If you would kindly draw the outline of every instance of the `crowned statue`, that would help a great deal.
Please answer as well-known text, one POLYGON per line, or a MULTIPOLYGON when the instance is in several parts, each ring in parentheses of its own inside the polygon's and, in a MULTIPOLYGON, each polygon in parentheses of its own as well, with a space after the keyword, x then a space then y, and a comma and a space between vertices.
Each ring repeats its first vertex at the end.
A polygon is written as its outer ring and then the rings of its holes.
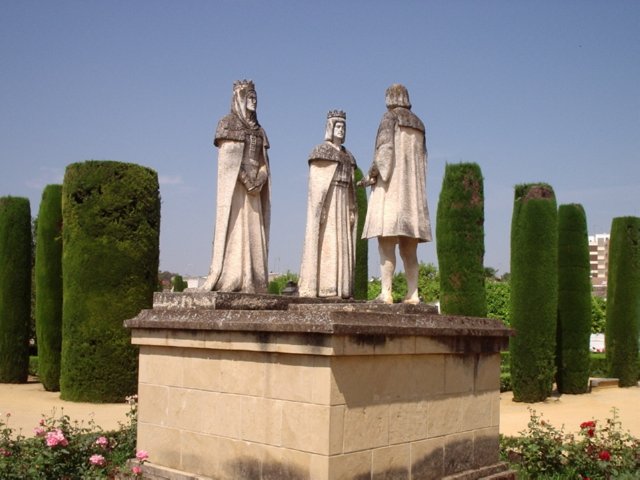
POLYGON ((334 297, 347 299, 353 297, 355 257, 355 231, 357 211, 354 180, 356 165, 355 158, 343 145, 346 135, 346 113, 340 110, 331 110, 327 116, 324 142, 313 149, 309 157, 309 178, 306 229, 299 283, 299 295, 305 297, 334 297))
POLYGON ((216 216, 211 264, 208 276, 201 289, 211 291, 262 293, 267 292, 268 270, 268 249, 270 218, 270 172, 267 151, 269 144, 265 131, 259 124, 256 113, 257 99, 254 83, 250 80, 234 81, 231 112, 220 120, 215 133, 214 144, 218 149, 216 216))

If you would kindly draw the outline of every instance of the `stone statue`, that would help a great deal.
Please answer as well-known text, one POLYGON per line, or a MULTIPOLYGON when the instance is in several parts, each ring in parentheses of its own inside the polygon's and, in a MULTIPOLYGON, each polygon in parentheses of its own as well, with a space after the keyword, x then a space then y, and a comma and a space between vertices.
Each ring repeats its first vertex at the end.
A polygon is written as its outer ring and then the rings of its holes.
POLYGON ((395 249, 398 244, 407 279, 408 291, 404 303, 419 303, 417 247, 417 243, 432 241, 432 236, 426 194, 426 175, 427 155, 424 124, 411 110, 408 92, 403 85, 395 84, 386 89, 386 105, 388 110, 383 116, 377 134, 373 164, 361 184, 372 186, 362 238, 378 237, 382 289, 378 301, 392 303, 392 280, 396 265, 395 249))
POLYGON ((270 174, 267 150, 269 146, 266 134, 258 122, 256 113, 257 97, 253 81, 242 80, 234 82, 231 112, 218 122, 213 144, 218 148, 217 205, 211 267, 207 279, 201 289, 230 292, 264 293, 267 289, 268 271, 268 246, 270 219, 270 174))
POLYGON ((352 154, 341 145, 345 142, 346 128, 346 114, 342 111, 335 110, 329 112, 326 123, 325 142, 315 147, 309 157, 309 177, 307 219, 302 262, 299 281, 299 295, 305 297, 328 297, 349 298, 353 297, 355 256, 355 230, 357 211, 354 178, 356 163, 352 154))

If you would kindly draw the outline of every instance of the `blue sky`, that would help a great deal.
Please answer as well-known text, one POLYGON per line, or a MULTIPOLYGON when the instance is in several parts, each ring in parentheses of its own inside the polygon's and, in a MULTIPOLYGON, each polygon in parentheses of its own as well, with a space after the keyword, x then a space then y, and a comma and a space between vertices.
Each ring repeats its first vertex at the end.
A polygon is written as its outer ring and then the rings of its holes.
MULTIPOLYGON (((478 162, 485 178, 485 265, 509 272, 509 240, 514 184, 544 181, 553 185, 559 203, 583 203, 591 233, 608 232, 613 216, 640 215, 640 1, 320 1, 64 1, 4 0, 0 17, 0 195, 28 196, 35 217, 44 185, 61 182, 67 164, 90 159, 106 159, 137 163, 157 170, 161 183, 162 209, 160 268, 190 276, 208 272, 215 213, 216 155, 211 139, 218 120, 229 111, 233 80, 253 78, 258 92, 258 118, 269 136, 273 187, 270 271, 298 271, 304 233, 309 151, 323 140, 326 112, 338 108, 348 112, 346 144, 364 170, 370 166, 378 123, 385 110, 384 91, 392 83, 404 83, 409 90, 414 110, 426 124, 429 159, 427 183, 429 206, 434 223, 445 163, 478 162)), ((419 259, 436 263, 434 242, 419 247, 419 259)), ((370 272, 378 274, 376 243, 370 242, 370 272)))

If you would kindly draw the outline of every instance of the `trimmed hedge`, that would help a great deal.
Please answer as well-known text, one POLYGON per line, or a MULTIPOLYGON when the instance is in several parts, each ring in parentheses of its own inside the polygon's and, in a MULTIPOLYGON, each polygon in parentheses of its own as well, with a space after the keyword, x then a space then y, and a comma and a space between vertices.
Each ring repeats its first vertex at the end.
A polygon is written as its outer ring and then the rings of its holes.
POLYGON ((123 321, 138 314, 141 309, 150 308, 158 274, 160 211, 160 203, 158 179, 155 171, 138 165, 111 161, 89 161, 69 165, 66 170, 63 187, 62 204, 64 225, 63 236, 63 336, 60 386, 62 398, 66 400, 97 402, 117 402, 137 391, 137 349, 130 344, 130 332, 123 327, 123 321))
POLYGON ((588 235, 586 215, 582 205, 576 204, 560 205, 558 212, 558 295, 557 344, 556 363, 557 367, 556 382, 559 393, 578 394, 588 392, 591 319, 591 286, 588 235))
POLYGON ((516 186, 511 231, 511 325, 515 330, 515 335, 510 340, 511 378, 515 401, 532 402, 542 401, 551 394, 555 373, 555 356, 558 270, 557 257, 557 210, 555 197, 552 187, 546 184, 526 184, 516 186))
MULTIPOLYGON (((354 299, 359 300, 367 300, 368 294, 368 239, 361 239, 367 212, 367 197, 366 188, 361 186, 356 186, 356 197, 358 212, 356 235, 355 270, 354 285, 354 299)), ((358 168, 355 169, 355 182, 360 181, 363 177, 363 172, 358 168)))
POLYGON ((27 198, 6 196, 0 198, 0 383, 25 383, 28 378, 29 356, 29 341, 31 309, 32 263, 32 241, 30 204, 27 198))
POLYGON ((474 163, 446 164, 444 177, 437 210, 437 252, 440 271, 440 306, 442 313, 453 315, 463 315, 485 317, 487 312, 484 269, 483 265, 484 255, 484 208, 483 179, 480 167, 474 163))
POLYGON ((609 266, 607 294, 605 350, 609 367, 609 376, 618 378, 620 387, 633 386, 638 382, 637 372, 634 368, 634 364, 638 356, 638 339, 640 331, 640 217, 618 217, 613 219, 611 228, 609 248, 609 266))
POLYGON ((63 299, 62 284, 62 185, 47 185, 43 192, 38 215, 37 230, 35 273, 36 301, 35 311, 39 366, 39 379, 47 391, 59 391, 62 332, 62 303, 63 299))

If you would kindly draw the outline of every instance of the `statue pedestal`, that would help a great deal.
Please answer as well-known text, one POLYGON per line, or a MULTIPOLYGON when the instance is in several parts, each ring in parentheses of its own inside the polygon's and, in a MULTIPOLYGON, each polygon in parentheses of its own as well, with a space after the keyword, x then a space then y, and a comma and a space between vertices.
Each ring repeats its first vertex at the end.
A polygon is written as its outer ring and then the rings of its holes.
POLYGON ((440 479, 515 478, 498 459, 500 350, 506 347, 510 330, 496 320, 438 315, 428 306, 324 302, 285 297, 197 292, 181 294, 155 294, 154 307, 125 322, 132 331, 132 342, 140 347, 138 446, 151 454, 143 474, 150 479, 288 479, 295 480, 374 479, 440 479))

